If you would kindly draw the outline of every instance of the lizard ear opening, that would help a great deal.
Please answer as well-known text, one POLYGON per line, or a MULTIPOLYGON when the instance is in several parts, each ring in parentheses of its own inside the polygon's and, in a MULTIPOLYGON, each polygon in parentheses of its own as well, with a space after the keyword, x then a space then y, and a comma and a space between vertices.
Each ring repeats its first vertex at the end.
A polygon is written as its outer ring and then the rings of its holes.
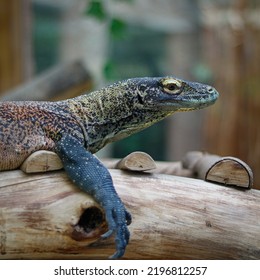
POLYGON ((137 93, 137 97, 139 104, 144 105, 144 101, 141 95, 139 94, 141 93, 137 93))

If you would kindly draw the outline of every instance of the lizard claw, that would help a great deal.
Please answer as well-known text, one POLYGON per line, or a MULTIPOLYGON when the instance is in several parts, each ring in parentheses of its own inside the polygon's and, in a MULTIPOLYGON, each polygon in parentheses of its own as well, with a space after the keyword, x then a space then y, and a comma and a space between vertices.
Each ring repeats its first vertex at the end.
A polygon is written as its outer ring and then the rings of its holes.
POLYGON ((127 226, 131 223, 131 215, 125 208, 122 202, 121 202, 117 196, 116 201, 111 200, 109 204, 110 205, 105 206, 104 208, 106 212, 106 219, 108 224, 109 230, 100 237, 104 238, 108 238, 113 234, 115 234, 116 251, 113 255, 108 258, 112 259, 116 259, 121 257, 124 255, 126 247, 129 241, 130 235, 130 233, 127 226))
POLYGON ((126 223, 128 225, 130 225, 132 222, 132 218, 130 213, 126 210, 125 209, 126 223))

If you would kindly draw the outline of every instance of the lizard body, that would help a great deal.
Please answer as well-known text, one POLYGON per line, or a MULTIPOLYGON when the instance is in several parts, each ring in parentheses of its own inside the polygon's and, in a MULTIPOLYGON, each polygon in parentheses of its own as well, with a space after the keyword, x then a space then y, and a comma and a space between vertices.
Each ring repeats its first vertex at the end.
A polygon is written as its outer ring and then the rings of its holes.
POLYGON ((212 87, 198 83, 186 81, 174 77, 152 78, 137 78, 125 80, 96 91, 67 100, 55 102, 38 102, 34 101, 20 102, 0 102, 0 170, 9 170, 18 168, 29 155, 38 150, 48 150, 56 152, 61 158, 66 172, 73 182, 84 191, 92 195, 95 200, 103 207, 110 230, 103 236, 107 237, 115 232, 116 252, 112 257, 117 258, 122 256, 128 243, 130 234, 127 226, 131 221, 131 216, 127 211, 115 190, 109 172, 93 154, 109 143, 124 138, 145 128, 176 112, 199 109, 213 104, 218 97, 217 91, 212 87))

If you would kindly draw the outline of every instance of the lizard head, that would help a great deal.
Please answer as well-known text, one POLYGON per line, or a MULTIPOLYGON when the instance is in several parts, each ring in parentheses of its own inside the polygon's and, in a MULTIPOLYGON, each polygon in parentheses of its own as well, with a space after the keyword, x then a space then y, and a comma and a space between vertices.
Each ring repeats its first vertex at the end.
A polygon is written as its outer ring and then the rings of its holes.
POLYGON ((121 127, 116 134, 109 141, 114 141, 123 138, 141 130, 151 125, 176 112, 183 111, 187 111, 199 109, 206 107, 214 103, 218 97, 218 92, 211 86, 199 83, 186 81, 173 77, 139 78, 135 78, 126 80, 114 85, 116 89, 114 93, 121 102, 113 102, 116 104, 121 104, 118 116, 122 113, 124 121, 120 121, 120 117, 118 118, 117 125, 121 127))
POLYGON ((128 85, 133 88, 132 92, 134 93, 136 106, 140 108, 143 106, 145 109, 166 111, 173 112, 194 110, 198 109, 203 108, 212 104, 217 100, 219 93, 212 87, 204 84, 193 82, 186 81, 173 77, 164 77, 162 78, 143 78, 129 79, 127 82, 128 85))

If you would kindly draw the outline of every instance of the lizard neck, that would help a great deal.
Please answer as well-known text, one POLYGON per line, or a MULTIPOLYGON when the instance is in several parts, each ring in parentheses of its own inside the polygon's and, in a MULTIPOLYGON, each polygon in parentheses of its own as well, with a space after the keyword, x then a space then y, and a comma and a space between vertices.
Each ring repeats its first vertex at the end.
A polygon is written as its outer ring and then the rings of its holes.
POLYGON ((109 87, 71 99, 67 100, 71 112, 80 120, 84 127, 86 132, 85 140, 88 150, 95 153, 107 144, 111 142, 117 141, 144 129, 173 113, 168 111, 166 112, 150 110, 139 110, 136 104, 132 94, 121 89, 119 83, 118 87, 109 87))

